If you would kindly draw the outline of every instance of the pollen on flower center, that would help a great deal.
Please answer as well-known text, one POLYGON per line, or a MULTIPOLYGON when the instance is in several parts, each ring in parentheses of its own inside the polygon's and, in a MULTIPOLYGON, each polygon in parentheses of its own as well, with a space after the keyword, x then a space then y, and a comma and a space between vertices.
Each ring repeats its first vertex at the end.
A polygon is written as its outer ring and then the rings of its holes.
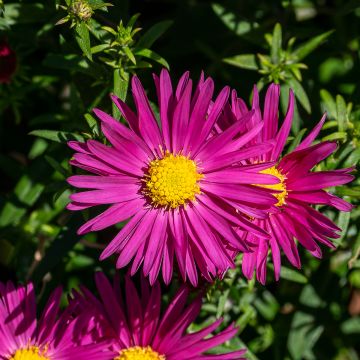
POLYGON ((41 350, 39 347, 33 346, 27 348, 19 349, 12 355, 9 360, 50 360, 49 358, 45 356, 46 352, 46 350, 41 350))
POLYGON ((258 185, 262 187, 280 191, 282 192, 274 194, 278 201, 275 205, 279 207, 285 204, 285 201, 287 196, 287 192, 285 182, 286 177, 274 166, 273 167, 260 171, 260 173, 265 174, 269 174, 274 176, 278 178, 280 181, 279 183, 270 185, 258 185))
POLYGON ((200 193, 200 187, 198 182, 203 176, 202 174, 198 173, 196 163, 185 156, 181 155, 174 155, 167 152, 163 158, 150 161, 148 173, 144 178, 145 184, 145 194, 151 199, 153 204, 157 206, 167 206, 172 208, 176 208, 183 205, 187 202, 195 199, 195 195, 200 193))
POLYGON ((161 355, 155 351, 149 346, 145 347, 135 346, 134 347, 128 348, 121 351, 119 356, 114 359, 115 360, 164 360, 166 359, 164 355, 161 355))

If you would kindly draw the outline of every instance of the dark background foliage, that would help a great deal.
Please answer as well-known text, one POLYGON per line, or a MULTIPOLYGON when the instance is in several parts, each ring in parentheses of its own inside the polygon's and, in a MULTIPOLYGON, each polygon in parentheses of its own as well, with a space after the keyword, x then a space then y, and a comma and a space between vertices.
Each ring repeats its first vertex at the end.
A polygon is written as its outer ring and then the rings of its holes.
MULTIPOLYGON (((329 169, 356 164, 360 157, 359 141, 360 133, 360 0, 218 1, 183 0, 111 1, 114 6, 101 8, 103 1, 88 1, 94 10, 90 20, 73 16, 68 18, 70 2, 40 1, 5 1, 5 11, 0 19, 0 39, 6 39, 17 56, 17 70, 8 84, 0 84, 0 280, 34 281, 38 290, 40 303, 59 282, 68 290, 83 282, 93 289, 93 272, 101 268, 109 274, 113 273, 113 264, 109 261, 100 263, 97 256, 116 228, 79 238, 74 231, 88 214, 71 214, 65 209, 70 191, 64 179, 73 171, 67 163, 72 154, 64 142, 69 139, 102 138, 90 110, 96 105, 109 112, 113 110, 107 93, 114 92, 125 99, 128 76, 135 73, 140 76, 151 98, 155 101, 155 93, 151 73, 160 71, 162 66, 169 66, 174 80, 189 69, 193 78, 199 77, 201 71, 214 78, 218 91, 226 84, 236 88, 239 95, 249 102, 253 83, 261 88, 271 81, 282 83, 282 103, 284 107, 289 86, 294 88, 298 102, 296 120, 293 127, 293 141, 299 141, 304 132, 299 129, 313 127, 326 109, 329 117, 320 137, 339 141, 339 150, 321 168, 329 169), (118 42, 112 50, 93 48, 110 41, 111 33, 101 30, 99 24, 118 30, 118 42), (121 19, 125 26, 136 12, 141 14, 133 28, 143 28, 136 34, 115 28, 121 19), (153 27, 153 41, 143 35, 153 27), (286 46, 293 36, 296 40, 292 48, 286 46), (54 24, 64 18, 69 21, 59 25, 54 24)), ((281 282, 274 282, 270 267, 267 287, 244 280, 239 270, 229 272, 224 281, 209 287, 199 323, 204 323, 223 315, 226 324, 235 321, 240 327, 239 336, 225 347, 236 348, 244 342, 249 349, 249 359, 317 359, 360 360, 360 261, 359 208, 350 214, 337 214, 329 209, 324 209, 344 230, 343 237, 337 241, 335 252, 325 249, 322 261, 302 253, 303 266, 300 271, 292 270, 285 259, 281 282)), ((360 194, 359 180, 347 187, 335 190, 357 205, 360 194)), ((176 287, 175 283, 169 288, 164 288, 165 302, 176 287)))

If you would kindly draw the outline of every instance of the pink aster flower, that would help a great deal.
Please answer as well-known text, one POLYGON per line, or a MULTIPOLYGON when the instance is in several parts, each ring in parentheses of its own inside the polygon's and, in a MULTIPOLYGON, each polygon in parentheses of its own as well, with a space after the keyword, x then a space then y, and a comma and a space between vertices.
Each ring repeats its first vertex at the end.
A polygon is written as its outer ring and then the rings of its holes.
POLYGON ((19 360, 88 360, 109 359, 109 352, 104 352, 104 344, 91 345, 87 340, 92 340, 88 335, 79 333, 80 339, 76 340, 76 329, 80 329, 84 326, 89 326, 85 321, 85 317, 79 317, 75 319, 71 317, 70 311, 66 311, 59 315, 59 304, 61 296, 61 289, 57 288, 50 297, 41 317, 38 321, 36 317, 36 302, 34 290, 32 284, 15 287, 10 281, 6 285, 0 282, 0 359, 19 360), (86 343, 89 345, 80 346, 86 343))
POLYGON ((164 281, 168 284, 172 276, 174 256, 184 281, 188 278, 193 285, 198 284, 198 268, 207 281, 234 266, 233 255, 240 251, 248 251, 248 245, 235 229, 239 228, 265 238, 267 233, 255 225, 249 218, 266 217, 266 210, 275 204, 276 200, 271 194, 272 190, 252 184, 274 184, 279 181, 275 176, 257 173, 259 169, 265 169, 268 165, 243 165, 244 160, 258 157, 272 149, 272 143, 267 141, 243 148, 261 132, 262 123, 258 124, 245 133, 238 134, 244 123, 251 121, 253 111, 246 112, 239 123, 235 123, 221 134, 210 136, 228 99, 229 88, 225 87, 212 103, 214 84, 211 78, 201 78, 193 93, 191 80, 188 73, 183 74, 174 92, 168 71, 162 70, 160 77, 154 76, 159 102, 159 120, 154 114, 144 90, 137 77, 132 77, 132 92, 137 111, 136 115, 123 101, 112 97, 128 124, 129 128, 98 109, 93 110, 101 121, 102 131, 111 145, 106 145, 92 139, 85 143, 69 142, 70 147, 77 151, 72 159, 71 164, 96 175, 82 175, 69 177, 68 182, 73 186, 90 190, 71 195, 70 210, 80 210, 99 205, 111 205, 108 209, 84 224, 79 230, 79 234, 100 230, 126 220, 127 223, 101 254, 101 260, 118 253, 117 268, 122 268, 132 261, 131 270, 132 276, 142 264, 144 274, 154 283, 161 268, 164 281))
POLYGON ((184 285, 179 290, 163 314, 161 314, 161 290, 158 280, 151 288, 142 277, 141 282, 141 297, 138 293, 130 277, 126 276, 125 283, 125 299, 122 298, 119 281, 114 281, 113 287, 104 274, 99 272, 95 277, 100 299, 96 298, 88 289, 82 287, 82 294, 73 292, 73 300, 78 307, 77 312, 92 313, 96 325, 93 330, 94 340, 111 338, 113 342, 112 346, 113 358, 117 360, 181 360, 219 359, 224 360, 244 359, 244 349, 224 354, 213 355, 207 354, 209 350, 229 340, 235 336, 238 329, 232 325, 212 337, 208 337, 222 323, 222 318, 194 333, 186 333, 187 329, 200 313, 201 305, 201 296, 187 304, 189 288, 184 285))
MULTIPOLYGON (((294 95, 290 90, 288 108, 284 121, 279 129, 278 110, 280 91, 280 86, 273 84, 267 89, 263 114, 260 109, 258 92, 255 86, 252 107, 254 111, 254 115, 249 122, 244 123, 244 131, 260 124, 264 125, 261 131, 251 141, 252 146, 274 139, 276 145, 268 153, 252 157, 250 164, 260 164, 264 162, 273 162, 273 166, 260 172, 264 174, 271 174, 279 178, 279 184, 264 186, 279 191, 275 195, 278 201, 276 205, 277 210, 272 209, 264 219, 253 219, 254 224, 262 228, 270 234, 270 238, 259 237, 253 232, 243 233, 253 250, 243 254, 242 269, 244 274, 248 279, 252 278, 255 268, 258 281, 264 284, 266 280, 266 265, 270 251, 274 267, 275 279, 279 279, 281 267, 280 251, 282 250, 287 258, 294 267, 300 268, 301 264, 297 244, 301 245, 315 257, 321 258, 322 254, 319 244, 334 248, 331 239, 338 238, 340 229, 330 220, 311 205, 328 205, 342 211, 348 211, 352 210, 352 205, 330 193, 326 188, 341 185, 352 181, 354 177, 349 174, 354 168, 341 169, 330 171, 311 171, 315 166, 334 152, 338 146, 335 142, 327 141, 311 145, 320 131, 325 120, 325 115, 304 140, 290 153, 281 157, 291 128, 294 109, 294 95)), ((218 133, 222 131, 232 124, 241 121, 243 114, 247 112, 246 104, 233 91, 231 109, 219 120, 218 133)))

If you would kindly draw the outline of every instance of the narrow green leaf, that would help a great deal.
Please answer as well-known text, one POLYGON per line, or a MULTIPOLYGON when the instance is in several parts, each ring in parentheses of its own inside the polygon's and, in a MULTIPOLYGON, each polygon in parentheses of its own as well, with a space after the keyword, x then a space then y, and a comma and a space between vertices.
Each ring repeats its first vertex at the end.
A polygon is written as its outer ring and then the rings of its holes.
POLYGON ((258 65, 256 60, 256 56, 253 54, 242 54, 244 55, 239 55, 223 59, 223 63, 224 62, 231 65, 245 69, 252 70, 258 70, 258 65))
POLYGON ((29 133, 29 135, 37 136, 46 139, 53 141, 63 143, 61 142, 66 142, 70 140, 75 140, 82 141, 84 140, 82 136, 78 134, 74 133, 67 132, 54 130, 34 130, 29 133))
POLYGON ((96 46, 95 46, 91 48, 91 53, 94 54, 101 52, 104 50, 109 48, 109 44, 101 44, 96 46))
POLYGON ((273 32, 271 48, 271 59, 273 64, 279 64, 281 56, 282 44, 282 29, 280 23, 277 23, 274 28, 273 32))
POLYGON ((338 227, 341 229, 341 234, 340 238, 334 240, 335 243, 340 247, 344 238, 347 233, 347 231, 350 221, 351 213, 349 212, 340 212, 337 222, 338 227))
POLYGON ((139 56, 145 57, 157 62, 166 68, 169 69, 169 65, 165 59, 163 58, 158 54, 152 50, 148 49, 147 49, 136 50, 135 54, 139 56))
POLYGON ((246 34, 259 27, 259 24, 255 22, 250 22, 244 19, 239 19, 238 15, 233 13, 218 3, 213 3, 212 8, 215 13, 220 19, 224 24, 226 26, 238 36, 242 36, 246 34))
POLYGON ((308 282, 307 278, 304 275, 293 269, 288 268, 284 266, 282 266, 280 276, 281 278, 289 280, 294 282, 301 283, 303 284, 308 282))
MULTIPOLYGON (((115 69, 113 73, 113 93, 122 100, 125 101, 127 93, 129 82, 129 75, 130 74, 126 73, 121 74, 121 70, 119 69, 115 69)), ((120 111, 119 110, 115 104, 113 104, 113 115, 118 121, 121 117, 120 111)))
POLYGON ((331 31, 326 32, 315 37, 304 43, 298 47, 293 51, 292 56, 296 58, 297 60, 301 60, 303 59, 312 52, 324 42, 334 31, 335 30, 331 30, 331 31))
POLYGON ((324 141, 344 140, 346 140, 347 136, 347 133, 345 132, 335 132, 327 136, 322 139, 324 141))
POLYGON ((173 23, 173 21, 169 20, 165 20, 160 22, 159 22, 154 25, 141 36, 136 45, 136 48, 139 49, 146 48, 150 48, 156 40, 164 34, 169 28, 173 23))
POLYGON ((336 105, 335 101, 333 97, 327 90, 323 89, 321 89, 320 92, 320 96, 322 99, 324 103, 325 109, 327 112, 330 118, 336 119, 336 113, 337 115, 336 105))
POLYGON ((344 99, 341 95, 337 95, 336 98, 336 106, 337 114, 338 128, 339 132, 345 132, 348 126, 347 109, 346 104, 344 99))
POLYGON ((76 39, 78 43, 78 44, 85 55, 89 60, 92 60, 92 55, 91 51, 90 38, 89 31, 85 22, 81 22, 76 25, 76 39))
POLYGON ((288 85, 292 88, 296 97, 305 110, 310 114, 311 112, 311 107, 309 99, 304 89, 299 81, 298 81, 294 78, 289 78, 291 79, 287 79, 287 81, 288 85))
POLYGON ((229 295, 230 291, 230 289, 226 289, 221 295, 219 299, 216 316, 216 318, 220 318, 223 314, 224 313, 225 305, 229 295))
POLYGON ((136 59, 134 55, 128 46, 124 46, 126 47, 123 47, 123 50, 127 56, 134 65, 136 65, 136 59))
POLYGON ((96 120, 91 114, 88 113, 84 115, 86 121, 93 134, 97 137, 99 136, 99 129, 98 124, 96 120))

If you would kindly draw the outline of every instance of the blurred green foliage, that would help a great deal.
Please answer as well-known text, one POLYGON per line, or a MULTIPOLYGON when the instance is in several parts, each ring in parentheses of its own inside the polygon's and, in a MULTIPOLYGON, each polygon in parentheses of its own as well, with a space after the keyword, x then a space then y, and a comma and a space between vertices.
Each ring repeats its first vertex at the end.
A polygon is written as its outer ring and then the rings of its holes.
MULTIPOLYGON (((93 271, 100 268, 111 274, 114 266, 108 261, 100 263, 97 259, 101 250, 116 228, 78 238, 75 231, 83 221, 83 214, 69 214, 65 209, 70 191, 64 180, 72 171, 67 162, 71 155, 65 144, 70 139, 102 138, 96 121, 90 110, 97 105, 120 119, 119 111, 112 107, 107 94, 114 93, 124 100, 127 96, 129 79, 132 74, 140 75, 153 99, 155 94, 150 73, 169 66, 175 78, 188 69, 194 78, 203 70, 215 79, 218 87, 230 84, 246 101, 254 83, 260 88, 272 81, 282 84, 282 111, 286 110, 288 87, 293 88, 299 104, 288 149, 294 148, 308 129, 312 128, 326 110, 328 117, 321 135, 323 139, 339 141, 338 151, 322 165, 322 169, 332 169, 359 164, 360 154, 360 0, 343 0, 223 1, 218 3, 198 0, 182 0, 114 1, 110 4, 101 0, 31 1, 0 1, 0 37, 5 37, 17 54, 17 71, 11 83, 0 85, 0 170, 1 174, 0 203, 0 280, 34 281, 40 292, 40 302, 58 282, 63 284, 67 290, 82 283, 93 289, 93 271)), ((229 272, 222 282, 218 281, 208 288, 200 321, 193 328, 222 316, 227 324, 233 321, 240 326, 239 337, 223 346, 234 349, 245 343, 249 348, 248 359, 300 360, 308 359, 360 360, 360 210, 356 208, 351 214, 337 214, 330 209, 323 210, 344 229, 343 236, 336 241, 337 251, 324 250, 324 258, 320 261, 304 253, 302 271, 289 269, 285 260, 280 283, 273 282, 271 267, 267 287, 243 280, 239 270, 229 272)), ((360 181, 351 184, 335 191, 357 206, 360 196, 360 181)), ((176 283, 164 291, 166 300, 176 287, 176 283)))

